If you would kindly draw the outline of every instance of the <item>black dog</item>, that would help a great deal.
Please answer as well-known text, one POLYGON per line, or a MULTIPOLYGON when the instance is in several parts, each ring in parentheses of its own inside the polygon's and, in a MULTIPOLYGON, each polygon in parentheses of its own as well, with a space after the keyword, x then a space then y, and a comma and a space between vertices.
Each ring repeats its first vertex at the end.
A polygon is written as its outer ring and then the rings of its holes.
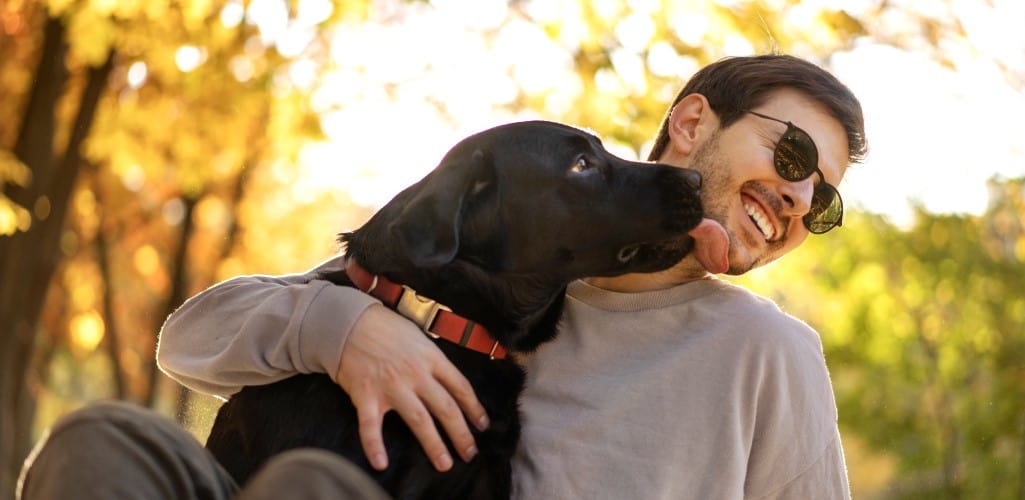
POLYGON ((370 467, 360 445, 355 408, 344 392, 325 375, 299 375, 270 385, 246 387, 227 402, 219 412, 206 446, 241 484, 272 455, 291 448, 313 446, 336 451, 362 467, 396 498, 508 498, 510 487, 510 461, 520 434, 517 399, 524 382, 524 372, 504 351, 530 351, 555 335, 567 284, 578 278, 662 270, 678 262, 694 245, 687 232, 698 224, 702 215, 699 199, 700 175, 687 169, 621 160, 607 152, 596 137, 569 126, 547 122, 525 122, 496 127, 465 139, 448 152, 437 169, 398 195, 358 230, 341 236, 349 263, 346 269, 322 276, 338 285, 368 287, 386 303, 398 302, 398 310, 436 333, 454 324, 454 332, 442 332, 436 343, 469 380, 492 421, 489 430, 474 434, 479 454, 467 464, 457 460, 451 472, 438 473, 411 432, 394 412, 385 416, 383 434, 389 457, 388 470, 377 472, 370 467), (452 308, 449 312, 423 296, 452 308))

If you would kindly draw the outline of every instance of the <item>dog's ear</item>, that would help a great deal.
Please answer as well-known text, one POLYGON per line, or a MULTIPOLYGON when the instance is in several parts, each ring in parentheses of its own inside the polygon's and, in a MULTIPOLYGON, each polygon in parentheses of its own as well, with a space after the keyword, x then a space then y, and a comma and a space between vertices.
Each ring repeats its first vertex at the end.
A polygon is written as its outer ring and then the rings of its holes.
POLYGON ((458 251, 463 208, 475 185, 482 181, 488 167, 487 155, 478 148, 472 155, 450 155, 433 171, 417 184, 418 188, 399 214, 391 223, 389 229, 393 237, 413 264, 419 267, 437 267, 452 261, 458 251))

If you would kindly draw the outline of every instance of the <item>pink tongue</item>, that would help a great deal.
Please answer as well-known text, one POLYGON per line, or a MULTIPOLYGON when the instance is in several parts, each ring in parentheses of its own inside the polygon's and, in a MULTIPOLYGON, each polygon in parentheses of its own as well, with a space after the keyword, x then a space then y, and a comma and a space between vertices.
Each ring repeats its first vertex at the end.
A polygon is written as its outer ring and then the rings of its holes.
POLYGON ((694 229, 687 233, 695 239, 695 246, 692 253, 707 271, 714 274, 720 274, 726 272, 729 266, 728 258, 729 244, 728 236, 724 228, 716 221, 706 218, 694 229))

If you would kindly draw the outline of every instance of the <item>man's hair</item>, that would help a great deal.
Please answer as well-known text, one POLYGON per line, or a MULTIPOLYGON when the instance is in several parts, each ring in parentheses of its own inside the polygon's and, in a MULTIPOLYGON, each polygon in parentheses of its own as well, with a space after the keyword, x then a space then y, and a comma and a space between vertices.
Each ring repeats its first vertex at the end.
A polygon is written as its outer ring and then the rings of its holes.
POLYGON ((850 89, 828 72, 812 63, 792 56, 772 54, 746 57, 734 57, 722 59, 703 68, 693 75, 670 106, 648 159, 655 162, 663 153, 669 142, 668 127, 672 110, 685 96, 696 93, 704 96, 720 120, 720 128, 725 128, 740 119, 746 112, 763 104, 771 92, 783 88, 789 88, 799 91, 825 107, 840 123, 846 131, 848 143, 848 162, 853 163, 861 162, 867 151, 867 142, 865 137, 863 113, 859 102, 850 89))

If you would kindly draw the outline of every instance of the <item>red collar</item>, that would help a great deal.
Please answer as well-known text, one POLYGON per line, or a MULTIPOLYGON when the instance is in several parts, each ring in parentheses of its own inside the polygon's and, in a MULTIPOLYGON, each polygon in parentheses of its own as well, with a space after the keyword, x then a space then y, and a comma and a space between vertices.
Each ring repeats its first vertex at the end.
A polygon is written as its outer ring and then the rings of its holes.
POLYGON ((433 338, 442 338, 459 345, 487 355, 492 359, 502 359, 506 357, 506 350, 490 334, 484 327, 452 312, 449 308, 431 299, 421 296, 414 290, 408 286, 396 284, 383 276, 372 274, 351 258, 346 261, 346 273, 357 288, 376 297, 388 306, 414 322, 426 333, 433 338))

